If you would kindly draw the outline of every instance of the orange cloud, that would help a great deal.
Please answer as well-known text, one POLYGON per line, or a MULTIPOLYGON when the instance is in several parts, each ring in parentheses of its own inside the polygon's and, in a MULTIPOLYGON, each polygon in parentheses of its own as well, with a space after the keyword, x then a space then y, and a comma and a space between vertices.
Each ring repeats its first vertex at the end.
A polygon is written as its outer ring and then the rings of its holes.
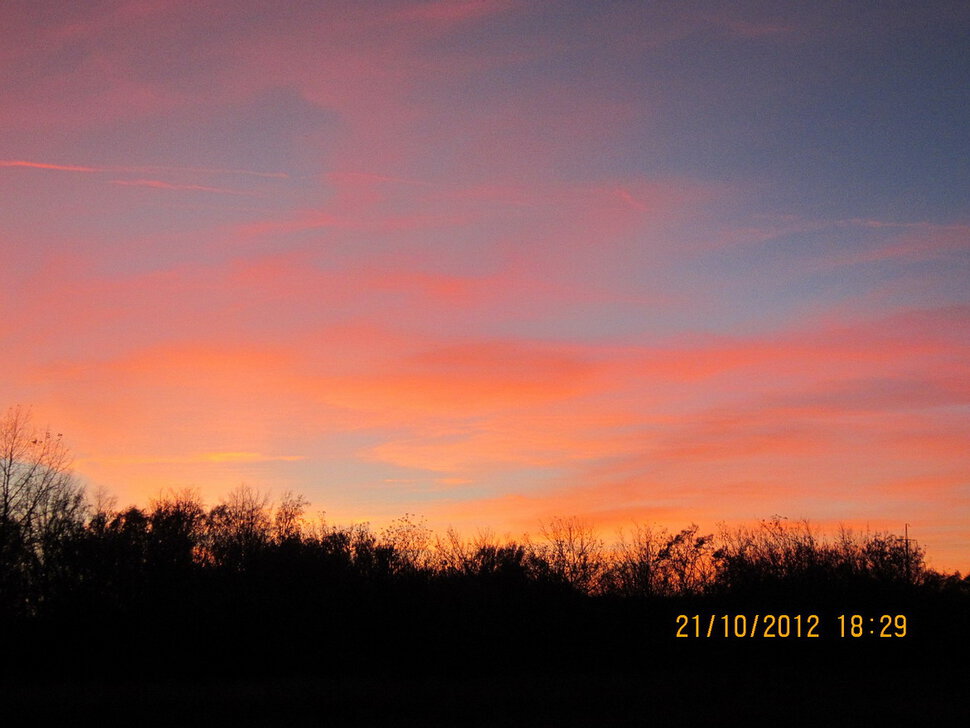
POLYGON ((287 456, 267 455, 251 452, 213 452, 186 456, 124 456, 108 458, 87 458, 75 462, 76 465, 83 466, 91 463, 133 465, 201 464, 241 463, 291 462, 305 460, 306 456, 287 456))
POLYGON ((527 407, 537 403, 570 396, 582 392, 595 372, 589 363, 565 349, 513 342, 478 342, 419 349, 413 353, 371 364, 369 372, 320 377, 311 384, 318 398, 333 405, 378 413, 409 413, 420 416, 435 415, 463 419, 510 407, 527 407))

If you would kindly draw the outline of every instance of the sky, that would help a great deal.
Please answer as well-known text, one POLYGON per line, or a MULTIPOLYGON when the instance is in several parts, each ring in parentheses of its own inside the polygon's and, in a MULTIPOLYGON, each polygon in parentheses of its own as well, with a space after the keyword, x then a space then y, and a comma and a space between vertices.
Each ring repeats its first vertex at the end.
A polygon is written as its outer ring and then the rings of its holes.
POLYGON ((168 489, 196 488, 209 505, 241 483, 278 496, 295 490, 334 523, 385 522, 410 512, 434 527, 518 535, 555 516, 579 516, 609 532, 636 522, 672 528, 753 522, 778 515, 829 529, 911 530, 938 569, 970 569, 970 53, 970 6, 963 2, 690 2, 470 0, 299 3, 159 0, 6 0, 0 7, 0 409, 20 404, 64 436, 82 482, 143 506, 168 489))

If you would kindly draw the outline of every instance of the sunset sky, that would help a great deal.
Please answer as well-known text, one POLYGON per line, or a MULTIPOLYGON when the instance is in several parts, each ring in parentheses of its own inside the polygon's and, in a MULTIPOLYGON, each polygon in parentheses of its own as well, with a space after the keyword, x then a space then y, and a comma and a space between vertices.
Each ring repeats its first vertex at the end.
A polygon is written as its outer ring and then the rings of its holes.
POLYGON ((169 488, 196 487, 209 505, 241 482, 278 495, 297 490, 337 523, 419 514, 433 527, 521 534, 553 516, 580 515, 611 531, 636 521, 675 528, 785 516, 831 527, 911 530, 939 568, 970 569, 970 7, 966 2, 567 2, 486 0, 363 2, 5 0, 0 7, 0 411, 20 403, 65 438, 82 481, 139 505, 169 488))

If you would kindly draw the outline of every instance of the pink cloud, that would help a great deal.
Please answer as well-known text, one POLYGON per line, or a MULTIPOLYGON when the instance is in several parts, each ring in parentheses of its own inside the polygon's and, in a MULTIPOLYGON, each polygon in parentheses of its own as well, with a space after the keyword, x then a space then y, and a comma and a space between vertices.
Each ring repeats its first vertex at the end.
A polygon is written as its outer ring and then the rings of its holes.
POLYGON ((124 180, 117 179, 109 181, 111 184, 119 186, 136 187, 144 187, 167 190, 178 191, 193 191, 210 192, 220 194, 247 196, 251 196, 256 193, 224 188, 191 184, 178 184, 157 180, 142 179, 130 180, 124 180))
POLYGON ((0 167, 17 167, 49 170, 77 172, 86 172, 90 173, 107 171, 103 168, 53 164, 15 160, 0 160, 0 167))
POLYGON ((393 359, 378 359, 362 372, 321 377, 311 383, 318 399, 332 405, 372 413, 381 420, 391 417, 427 419, 441 417, 463 420, 510 407, 529 407, 539 403, 570 396, 584 389, 592 372, 590 364, 567 350, 524 342, 477 342, 447 346, 416 345, 410 353, 399 352, 393 359))
POLYGON ((958 225, 909 224, 905 225, 882 223, 878 221, 864 221, 860 224, 879 230, 889 230, 897 233, 891 242, 861 252, 842 255, 825 262, 832 266, 841 265, 857 265, 889 261, 904 262, 953 259, 970 254, 970 226, 958 225))
POLYGON ((785 23, 680 11, 659 14, 635 3, 577 19, 583 34, 532 39, 507 22, 533 10, 507 2, 432 2, 389 6, 359 3, 243 18, 228 4, 141 2, 84 11, 63 23, 10 23, 2 55, 23 72, 23 86, 0 111, 2 122, 42 145, 0 162, 5 184, 62 185, 47 207, 77 215, 71 255, 47 256, 39 211, 25 217, 23 240, 7 236, 0 328, 10 360, 0 394, 10 398, 36 394, 51 418, 76 432, 86 476, 119 484, 199 477, 287 477, 285 467, 314 467, 322 480, 388 484, 386 508, 404 507, 403 483, 449 495, 439 510, 470 521, 488 513, 508 523, 563 513, 591 513, 608 523, 643 515, 683 521, 802 508, 826 516, 841 502, 855 517, 866 505, 888 519, 927 492, 958 508, 965 428, 946 413, 967 405, 969 311, 965 305, 871 317, 841 300, 822 313, 757 335, 659 335, 654 325, 697 331, 708 324, 693 312, 721 305, 709 290, 696 290, 678 272, 711 251, 754 246, 799 233, 850 232, 861 250, 827 256, 806 255, 800 273, 884 261, 956 260, 967 251, 967 226, 902 225, 876 220, 820 221, 781 215, 724 223, 756 187, 614 174, 600 152, 650 135, 660 102, 597 83, 599 63, 641 67, 644 49, 712 30, 747 39, 791 38, 797 29, 785 23), (57 164, 59 137, 97 140, 138 119, 203 124, 268 90, 281 88, 328 113, 327 131, 298 135, 300 153, 326 162, 297 174, 255 169, 151 166, 150 144, 127 166, 57 164), (122 193, 119 188, 258 196, 249 208, 209 196, 122 193), (500 30, 480 48, 451 36, 487 19, 500 30), (592 50, 596 63, 568 80, 545 72, 592 50), (35 62, 51 51, 77 61, 54 75, 35 62), (320 455, 328 438, 348 436, 338 455, 320 455), (143 231, 158 216, 172 232, 143 231), (177 215, 162 207, 192 196, 177 215), (610 333, 610 324, 623 324, 634 336, 610 333), (304 462, 273 453, 314 453, 304 462), (291 449, 290 431, 308 433, 291 449))
POLYGON ((55 164, 42 162, 18 160, 0 160, 0 167, 17 167, 61 171, 93 173, 133 173, 156 172, 193 173, 212 175, 239 175, 285 179, 289 175, 279 172, 268 172, 240 169, 230 169, 199 167, 143 166, 86 166, 55 164))
MULTIPOLYGON (((9 370, 7 385, 26 391, 46 381, 47 407, 81 444, 83 471, 100 482, 117 482, 149 468, 146 463, 111 461, 125 456, 168 461, 166 478, 186 478, 197 453, 286 453, 281 433, 289 429, 321 433, 362 432, 375 439, 350 454, 357 462, 427 474, 418 478, 452 494, 452 500, 432 513, 470 522, 490 513, 516 525, 558 513, 590 513, 608 524, 665 517, 674 525, 703 518, 751 518, 776 512, 821 517, 840 506, 846 514, 895 513, 920 494, 921 483, 941 488, 964 463, 964 431, 946 412, 968 401, 967 345, 959 334, 969 322, 966 307, 904 312, 858 324, 820 324, 735 340, 700 337, 689 343, 660 342, 649 348, 610 343, 561 343, 401 330, 379 310, 351 321, 305 321, 290 328, 275 326, 240 346, 238 326, 274 299, 301 305, 317 296, 321 312, 356 289, 400 291, 429 311, 492 301, 492 284, 470 278, 381 272, 313 272, 298 255, 270 257, 216 271, 160 273, 127 281, 74 281, 77 303, 58 318, 25 301, 25 309, 91 341, 67 360, 27 339, 14 346, 25 366, 9 370), (155 330, 168 332, 167 344, 134 337, 115 343, 97 338, 109 312, 129 311, 132 317, 158 310, 155 330), (521 468, 544 472, 544 484, 518 498, 504 479, 521 468), (488 502, 462 499, 466 488, 488 488, 488 502), (899 499, 876 508, 878 494, 894 489, 899 499), (250 306, 239 320, 225 316, 241 304, 250 306), (207 313, 195 313, 195 299, 210 301, 207 313)), ((287 463, 264 456, 224 461, 236 469, 287 463)), ((73 267, 52 275, 74 276, 73 267)))

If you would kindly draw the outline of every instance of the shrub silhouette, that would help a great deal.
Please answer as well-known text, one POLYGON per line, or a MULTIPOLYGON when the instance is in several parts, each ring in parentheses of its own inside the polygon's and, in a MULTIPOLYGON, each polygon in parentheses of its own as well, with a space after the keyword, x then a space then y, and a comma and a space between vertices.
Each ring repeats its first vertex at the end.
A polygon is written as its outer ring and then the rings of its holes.
POLYGON ((892 534, 840 532, 830 540, 806 523, 775 517, 753 526, 723 527, 715 534, 703 534, 695 524, 674 532, 639 525, 609 545, 582 519, 562 517, 540 524, 539 538, 499 539, 486 530, 469 539, 451 529, 437 536, 417 516, 406 514, 376 533, 367 523, 344 526, 306 520, 307 500, 287 493, 274 505, 266 494, 242 485, 210 508, 191 490, 162 494, 147 506, 117 509, 103 500, 85 509, 82 490, 69 474, 64 446, 27 428, 21 412, 6 416, 1 464, 7 489, 0 541, 0 613, 13 636, 1 660, 5 668, 19 670, 32 659, 70 672, 95 667, 130 672, 158 670, 170 662, 207 674, 237 671, 395 671, 403 654, 454 672, 460 654, 467 670, 494 671, 513 660, 520 670, 601 663, 604 656, 653 650, 671 636, 663 614, 685 608, 759 610, 783 603, 803 608, 887 608, 891 604, 942 615, 963 615, 970 600, 970 582, 958 574, 942 574, 926 568, 923 548, 892 534), (649 616, 662 632, 644 629, 649 616))

